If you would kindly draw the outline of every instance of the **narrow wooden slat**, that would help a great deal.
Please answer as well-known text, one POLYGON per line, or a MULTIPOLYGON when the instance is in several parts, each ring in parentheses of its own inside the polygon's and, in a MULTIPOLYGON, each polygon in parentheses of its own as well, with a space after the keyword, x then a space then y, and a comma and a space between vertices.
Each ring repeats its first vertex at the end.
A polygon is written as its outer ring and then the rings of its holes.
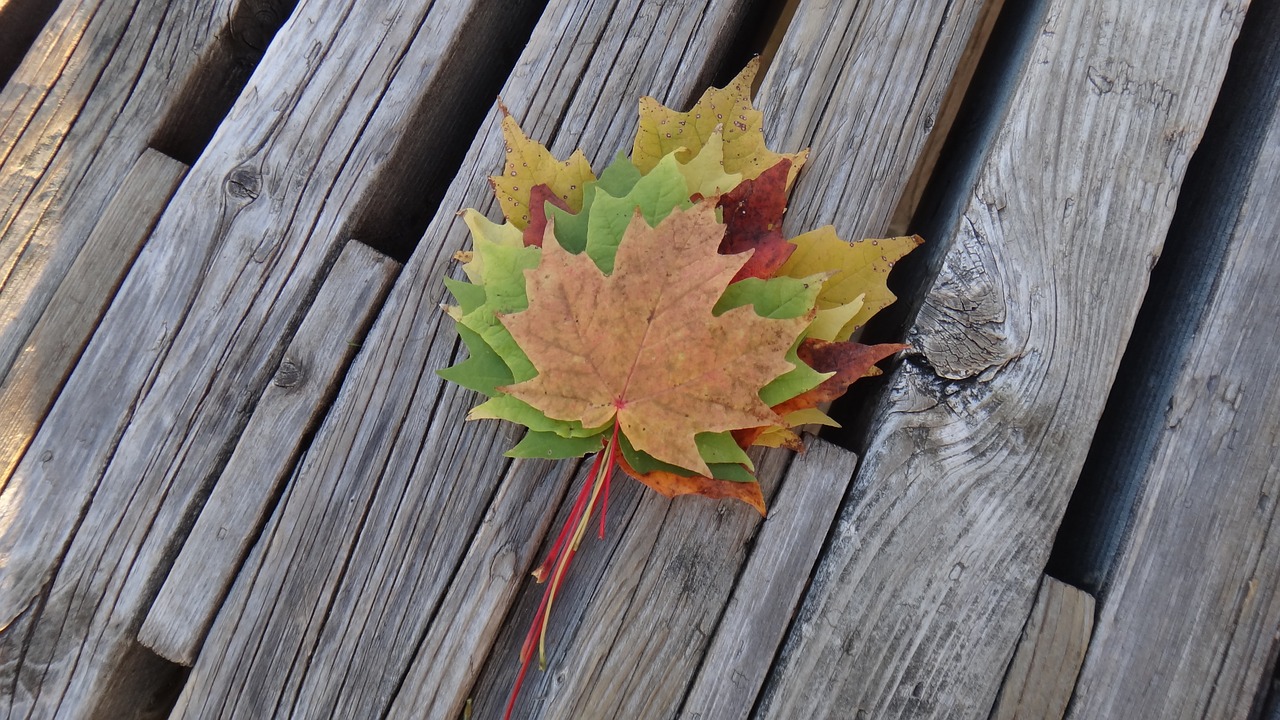
POLYGON ((0 387, 0 491, 39 427, 119 285, 187 169, 184 164, 148 149, 119 182, 119 187, 31 333, 0 387))
POLYGON ((1023 62, 1007 113, 955 230, 954 243, 912 332, 916 353, 897 371, 875 419, 867 453, 840 521, 859 529, 860 545, 834 546, 823 559, 765 691, 758 711, 766 719, 858 714, 879 718, 985 715, 989 711, 1032 600, 1053 538, 1145 288, 1147 274, 1168 227, 1188 158, 1203 130, 1243 14, 1244 3, 1208 6, 1192 1, 1160 4, 1050 1, 1023 62))
MULTIPOLYGON (((404 270, 317 439, 290 503, 282 509, 260 566, 244 568, 212 629, 174 717, 290 714, 306 717, 374 716, 391 706, 406 673, 432 672, 461 679, 456 685, 433 677, 433 702, 396 708, 413 716, 445 717, 463 702, 479 667, 446 665, 436 655, 416 658, 429 667, 410 669, 425 634, 447 630, 455 620, 441 609, 475 600, 463 617, 477 625, 455 630, 475 636, 429 637, 423 646, 467 647, 470 660, 482 658, 530 565, 552 513, 570 478, 568 470, 544 463, 509 463, 500 456, 519 437, 509 425, 463 422, 476 397, 442 381, 432 372, 454 360, 457 334, 436 306, 445 296, 441 280, 468 236, 457 209, 494 206, 486 177, 501 167, 504 146, 495 116, 476 140, 421 243, 404 270), (474 547, 465 567, 458 567, 487 511, 495 512, 479 531, 498 546, 474 547), (455 596, 444 599, 453 576, 485 579, 482 586, 457 585, 455 596), (540 503, 535 509, 522 507, 526 495, 540 503), (526 528, 537 536, 511 535, 526 528)), ((531 137, 556 139, 551 148, 563 158, 580 142, 598 170, 634 135, 636 98, 647 92, 676 105, 690 102, 714 74, 743 6, 736 0, 714 0, 659 8, 641 1, 559 0, 549 5, 501 95, 531 137)), ((626 511, 626 493, 618 494, 619 520, 626 511)))
POLYGON ((991 715, 992 720, 1016 720, 1020 718, 1037 718, 1045 720, 1059 720, 1065 713, 1088 647, 1094 619, 1094 602, 1091 595, 1044 575, 1038 594, 991 715))
POLYGON ((192 664, 211 622, 281 486, 291 473, 304 437, 318 424, 344 370, 397 273, 400 265, 359 242, 348 242, 290 344, 271 383, 264 392, 236 447, 173 565, 139 633, 139 641, 162 656, 185 665, 192 664))
MULTIPOLYGON (((1275 342, 1280 333, 1280 267, 1274 258, 1280 231, 1280 105, 1251 118, 1233 118, 1229 125, 1241 131, 1258 122, 1265 131, 1238 205, 1201 202, 1206 231, 1227 234, 1227 254, 1180 369, 1170 405, 1159 409, 1163 422, 1153 457, 1139 483, 1142 489, 1131 529, 1119 552, 1072 708, 1072 718, 1109 717, 1209 718, 1258 716, 1270 681, 1280 632, 1280 463, 1280 370, 1275 361, 1275 342)), ((1275 25, 1262 36, 1276 55, 1275 25)), ((1241 166, 1216 168, 1228 178, 1236 178, 1241 166)), ((1269 74, 1273 102, 1279 95, 1269 74)), ((1280 14, 1269 12, 1273 24, 1280 14)))
MULTIPOLYGON (((780 644, 801 597, 856 464, 856 455, 817 439, 791 464, 782 487, 772 501, 769 520, 761 527, 748 560, 699 668, 679 715, 690 720, 747 718, 773 659, 773 651, 780 644)), ((838 528, 838 542, 857 542, 852 528, 838 528)))
MULTIPOLYGON (((199 0, 195 3, 166 0, 67 0, 60 4, 0 95, 0 378, 6 373, 125 175, 161 128, 191 78, 202 71, 217 74, 220 84, 242 81, 263 49, 249 44, 269 39, 278 22, 277 0, 199 0), (205 66, 206 58, 218 48, 230 48, 225 62, 216 67, 205 66)), ((219 94, 210 87, 203 98, 185 98, 185 104, 209 115, 219 94)))
POLYGON ((151 682, 125 660, 151 656, 136 643, 136 634, 180 541, 232 449, 322 279, 369 203, 430 191, 431 159, 457 142, 458 113, 492 101, 482 80, 513 41, 519 39, 534 3, 367 3, 339 0, 306 0, 282 30, 288 40, 272 43, 245 91, 176 193, 0 500, 7 513, 0 548, 8 563, 0 582, 0 652, 18 661, 0 666, 0 686, 17 688, 14 713, 78 716, 92 714, 133 683, 151 682), (412 145, 422 172, 404 172, 405 146, 412 145), (475 67, 470 83, 457 83, 456 72, 475 67))
POLYGON ((789 236, 826 224, 834 224, 841 237, 852 239, 883 236, 917 165, 925 162, 924 155, 961 59, 993 0, 832 3, 827 0, 802 0, 759 92, 758 105, 767 116, 766 133, 770 146, 786 150, 813 147, 791 197, 785 223, 789 236))

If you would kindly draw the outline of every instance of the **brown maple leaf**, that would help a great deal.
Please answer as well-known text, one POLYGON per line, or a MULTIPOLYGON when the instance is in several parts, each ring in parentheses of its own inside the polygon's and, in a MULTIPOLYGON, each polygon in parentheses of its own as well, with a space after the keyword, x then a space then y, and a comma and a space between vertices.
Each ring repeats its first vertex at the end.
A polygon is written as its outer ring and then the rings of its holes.
POLYGON ((685 211, 678 209, 652 229, 637 212, 619 244, 613 274, 606 276, 586 254, 571 255, 554 240, 553 223, 548 224, 539 266, 526 272, 529 308, 500 318, 539 373, 533 379, 499 389, 560 420, 575 420, 592 429, 615 421, 634 447, 660 460, 703 475, 712 475, 695 444, 694 434, 776 424, 780 418, 757 395, 761 387, 793 367, 784 357, 811 317, 782 320, 760 318, 749 305, 715 315, 711 311, 733 277, 749 259, 749 253, 722 256, 717 250, 725 228, 716 221, 714 204, 706 200, 685 211))

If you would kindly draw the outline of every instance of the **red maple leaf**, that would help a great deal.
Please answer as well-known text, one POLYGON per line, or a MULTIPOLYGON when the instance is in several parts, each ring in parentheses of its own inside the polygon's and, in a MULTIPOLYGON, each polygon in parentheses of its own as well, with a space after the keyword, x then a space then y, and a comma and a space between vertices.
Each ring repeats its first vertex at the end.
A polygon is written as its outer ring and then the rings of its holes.
POLYGON ((754 250, 754 254, 733 279, 734 282, 749 277, 772 278, 796 248, 784 238, 781 228, 787 200, 787 180, 792 162, 784 158, 753 180, 745 180, 732 190, 719 198, 718 206, 722 209, 726 232, 719 249, 722 254, 733 254, 754 250))

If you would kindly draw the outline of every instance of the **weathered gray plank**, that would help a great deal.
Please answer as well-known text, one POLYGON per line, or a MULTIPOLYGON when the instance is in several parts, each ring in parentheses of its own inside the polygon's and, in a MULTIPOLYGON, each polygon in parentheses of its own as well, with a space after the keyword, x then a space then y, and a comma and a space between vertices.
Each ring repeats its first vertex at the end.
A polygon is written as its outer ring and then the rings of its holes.
POLYGON ((996 705, 991 715, 992 720, 1015 720, 1019 718, 1060 719, 1065 713, 1088 646, 1094 619, 1094 600, 1089 594, 1044 575, 1034 605, 1002 685, 996 705))
POLYGON ((827 0, 802 0, 759 92, 758 105, 767 116, 765 132, 771 146, 785 150, 813 147, 792 195, 785 221, 789 235, 833 223, 844 238, 882 237, 917 164, 928 162, 923 154, 957 67, 990 0, 831 3, 827 0))
POLYGON ((1047 571, 1097 595, 1102 603, 1119 554, 1131 529, 1136 508, 1180 381, 1186 358, 1222 268, 1233 229, 1280 94, 1280 3, 1254 3, 1245 18, 1211 121, 1189 167, 1186 185, 1179 196, 1178 208, 1111 391, 1087 459, 1061 525, 1047 571))
POLYGON ((119 182, 119 188, 89 235, 83 247, 0 384, 0 491, 4 486, 36 432, 127 271, 187 169, 186 165, 148 149, 119 182))
POLYGON ((62 2, 0 95, 0 377, 8 370, 119 184, 152 139, 181 108, 170 109, 179 100, 199 113, 217 114, 220 94, 210 87, 203 97, 180 98, 183 87, 199 72, 213 73, 234 93, 263 50, 246 41, 268 38, 279 23, 276 0, 203 0, 181 3, 164 0, 69 0, 62 2), (229 52, 228 62, 209 67, 206 60, 216 50, 229 52))
POLYGON ((163 657, 185 665, 192 664, 211 623, 282 485, 292 472, 303 440, 319 423, 347 365, 399 269, 398 264, 359 242, 348 242, 333 267, 283 357, 271 383, 263 393, 237 445, 164 582, 139 633, 139 641, 163 657))
POLYGON ((227 120, 181 185, 0 501, 14 512, 0 535, 0 552, 9 559, 0 590, 0 652, 15 661, 0 668, 3 686, 15 688, 14 714, 90 714, 124 683, 148 681, 120 659, 147 654, 136 645, 136 633, 190 519, 220 470, 325 273, 373 200, 389 203, 423 190, 437 154, 451 145, 459 111, 489 102, 481 80, 521 28, 520 20, 531 4, 453 3, 373 3, 309 0, 299 6, 284 29, 288 41, 273 43, 227 120), (458 68, 474 68, 469 83, 457 83, 458 68), (22 616, 24 628, 5 626, 22 616))
POLYGON ((1187 160, 1205 126, 1245 4, 1049 2, 1013 89, 1012 102, 956 229, 954 243, 912 332, 918 352, 894 375, 841 521, 854 528, 860 542, 834 546, 823 560, 762 697, 762 717, 803 717, 865 713, 869 717, 987 716, 1034 595, 1061 514, 1081 464, 1153 262, 1171 218, 1187 160))
POLYGON ((771 504, 769 520, 759 530, 749 557, 705 653, 679 715, 692 720, 747 718, 773 659, 773 651, 782 642, 857 463, 856 455, 818 439, 810 442, 806 452, 791 464, 786 478, 771 504))
POLYGON ((1280 496, 1280 412, 1280 370, 1275 361, 1275 342, 1280 333, 1280 265, 1274 260, 1280 226, 1280 108, 1272 107, 1266 116, 1252 118, 1266 128, 1261 151, 1249 175, 1239 211, 1225 216, 1225 226, 1211 229, 1228 234, 1227 254, 1182 367, 1152 460, 1140 482, 1142 490, 1130 533, 1122 546, 1073 702, 1071 717, 1136 717, 1187 718, 1252 717, 1261 712, 1280 633, 1280 522, 1276 499, 1280 496))
MULTIPOLYGON (((466 228, 453 213, 465 206, 488 208, 493 205, 486 177, 501 167, 503 144, 495 117, 477 138, 418 249, 406 267, 317 439, 295 492, 268 538, 262 565, 243 570, 209 636, 175 713, 176 717, 289 714, 323 717, 376 714, 389 706, 424 634, 437 617, 443 630, 453 621, 439 610, 452 577, 487 577, 488 567, 458 566, 505 473, 512 488, 498 493, 504 513, 521 509, 517 499, 531 493, 546 514, 565 491, 568 473, 540 463, 509 463, 500 457, 517 436, 512 428, 492 423, 463 423, 475 396, 443 383, 432 371, 452 361, 457 335, 435 305, 445 296, 441 282, 453 254, 466 243, 466 228)), ((501 96, 532 137, 555 138, 552 149, 564 157, 580 142, 597 167, 628 145, 635 128, 634 103, 645 92, 674 103, 690 102, 713 75, 743 7, 735 0, 724 0, 660 8, 650 3, 564 0, 550 4, 501 96)), ((498 579, 524 577, 541 538, 509 535, 514 529, 546 530, 536 511, 524 509, 521 519, 496 515, 496 541, 509 549, 476 548, 471 559, 499 557, 498 579)), ((464 697, 477 668, 455 668, 468 680, 414 713, 442 717, 464 697)), ((445 639, 470 649, 469 658, 481 657, 497 625, 476 609, 475 641, 445 639)), ((491 603, 500 619, 519 585, 477 590, 476 602, 491 603)), ((419 662, 440 665, 437 657, 421 656, 419 662)))

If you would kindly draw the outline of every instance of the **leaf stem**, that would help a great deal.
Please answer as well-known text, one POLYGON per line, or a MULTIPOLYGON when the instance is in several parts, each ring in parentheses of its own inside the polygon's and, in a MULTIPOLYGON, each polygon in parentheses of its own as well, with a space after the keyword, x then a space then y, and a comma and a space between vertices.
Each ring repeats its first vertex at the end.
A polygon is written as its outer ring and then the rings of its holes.
POLYGON ((601 502, 599 537, 604 538, 610 478, 617 464, 618 427, 615 421, 611 439, 597 454, 590 471, 591 481, 583 484, 569 515, 545 560, 532 574, 537 582, 542 583, 550 577, 531 626, 522 644, 519 657, 521 664, 504 715, 504 720, 510 720, 523 681, 533 657, 535 645, 538 649, 539 669, 546 671, 545 641, 552 605, 570 563, 584 536, 597 501, 601 502))

